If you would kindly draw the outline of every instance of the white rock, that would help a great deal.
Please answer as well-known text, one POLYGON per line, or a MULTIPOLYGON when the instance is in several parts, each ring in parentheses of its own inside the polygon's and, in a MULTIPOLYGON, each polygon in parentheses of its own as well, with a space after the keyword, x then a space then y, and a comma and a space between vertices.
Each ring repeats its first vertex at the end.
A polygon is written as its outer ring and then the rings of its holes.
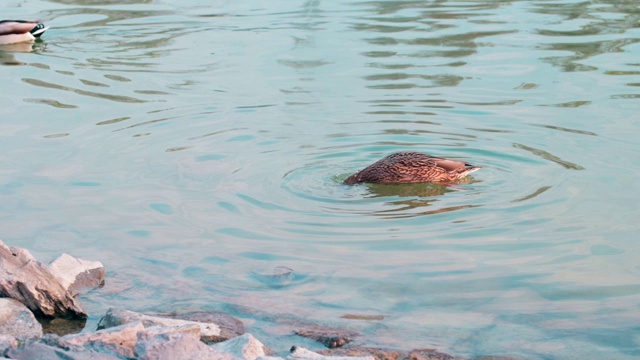
POLYGON ((252 335, 246 332, 245 334, 223 342, 211 346, 222 353, 229 354, 229 356, 235 359, 254 360, 265 355, 265 346, 252 335))
POLYGON ((38 261, 26 250, 15 247, 10 248, 0 241, 0 296, 16 299, 29 308, 35 316, 52 318, 59 317, 70 319, 86 319, 87 315, 73 297, 71 293, 64 288, 58 279, 45 264, 38 261))
POLYGON ((166 327, 152 326, 138 333, 138 340, 135 347, 136 360, 174 360, 178 359, 205 360, 213 359, 218 360, 234 360, 231 356, 221 353, 200 341, 200 330, 198 326, 192 325, 175 327, 166 327))
POLYGON ((28 308, 19 301, 9 298, 0 298, 0 334, 6 334, 21 340, 41 338, 43 333, 41 324, 36 320, 34 315, 28 308))
POLYGON ((18 340, 14 337, 10 335, 2 333, 0 333, 0 354, 4 354, 8 349, 14 348, 18 346, 18 340))
POLYGON ((102 263, 98 261, 90 261, 76 258, 68 254, 64 253, 48 265, 54 275, 58 278, 63 287, 69 291, 75 296, 83 290, 97 287, 103 284, 105 276, 105 269, 102 263))
POLYGON ((137 341, 139 332, 146 331, 142 322, 136 322, 97 331, 92 333, 85 333, 62 336, 63 343, 90 348, 96 351, 113 353, 122 357, 131 358, 135 357, 134 349, 137 341))
POLYGON ((163 317, 146 315, 130 311, 111 308, 107 312, 105 316, 99 321, 98 328, 102 329, 114 326, 118 326, 130 322, 141 321, 146 327, 155 326, 175 327, 182 326, 196 326, 200 329, 200 333, 203 341, 208 342, 212 339, 217 339, 222 336, 221 329, 217 324, 208 322, 200 322, 163 317))

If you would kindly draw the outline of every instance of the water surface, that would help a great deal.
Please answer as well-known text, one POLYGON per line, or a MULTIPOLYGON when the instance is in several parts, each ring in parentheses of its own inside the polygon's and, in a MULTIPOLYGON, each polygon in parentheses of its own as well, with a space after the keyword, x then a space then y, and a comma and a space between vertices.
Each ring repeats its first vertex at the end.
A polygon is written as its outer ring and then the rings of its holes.
POLYGON ((108 269, 107 285, 80 298, 90 315, 89 329, 110 306, 142 311, 225 310, 241 318, 249 330, 279 352, 302 340, 290 335, 295 323, 316 322, 363 332, 360 344, 400 348, 431 347, 460 356, 506 355, 531 359, 630 359, 640 357, 640 304, 638 219, 640 56, 638 8, 634 1, 297 1, 277 2, 109 0, 52 0, 9 3, 5 18, 41 18, 52 28, 30 49, 0 48, 1 106, 0 237, 9 244, 25 247, 45 261, 63 252, 103 262, 108 269), (408 150, 465 160, 483 167, 471 180, 455 185, 342 185, 344 177, 393 152, 408 150))

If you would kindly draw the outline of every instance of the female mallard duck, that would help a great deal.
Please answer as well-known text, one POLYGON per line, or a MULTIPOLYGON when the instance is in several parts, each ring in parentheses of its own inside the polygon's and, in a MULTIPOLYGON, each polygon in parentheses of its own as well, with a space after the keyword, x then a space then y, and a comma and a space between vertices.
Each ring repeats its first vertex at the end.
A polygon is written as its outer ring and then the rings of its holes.
POLYGON ((2 20, 0 23, 0 45, 4 45, 32 41, 41 36, 48 28, 43 24, 36 21, 12 20, 2 20))
POLYGON ((344 180, 344 184, 369 183, 387 183, 391 184, 404 183, 447 182, 463 178, 469 174, 481 168, 461 161, 447 159, 436 157, 426 154, 414 152, 400 152, 388 156, 376 162, 355 174, 350 176, 344 180))

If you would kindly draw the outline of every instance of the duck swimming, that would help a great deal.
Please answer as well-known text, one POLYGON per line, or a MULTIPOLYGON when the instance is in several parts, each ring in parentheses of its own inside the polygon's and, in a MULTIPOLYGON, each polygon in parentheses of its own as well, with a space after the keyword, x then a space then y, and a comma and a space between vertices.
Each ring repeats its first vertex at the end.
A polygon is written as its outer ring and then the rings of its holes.
POLYGON ((462 161, 446 159, 416 152, 399 152, 387 156, 344 180, 344 184, 369 183, 386 183, 390 184, 407 183, 442 182, 447 182, 460 179, 481 168, 462 161))
POLYGON ((43 24, 37 21, 13 20, 0 20, 0 45, 4 45, 32 41, 41 36, 48 28, 43 24))

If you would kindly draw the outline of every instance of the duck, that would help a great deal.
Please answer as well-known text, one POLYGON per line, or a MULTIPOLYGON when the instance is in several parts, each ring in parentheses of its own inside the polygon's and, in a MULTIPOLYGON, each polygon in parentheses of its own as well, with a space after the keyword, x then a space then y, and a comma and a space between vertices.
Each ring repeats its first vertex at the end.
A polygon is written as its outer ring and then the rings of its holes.
POLYGON ((24 42, 31 42, 40 37, 48 28, 42 23, 38 21, 16 20, 0 20, 0 45, 5 45, 24 42))
POLYGON ((399 152, 387 156, 345 179, 344 184, 350 185, 360 183, 378 183, 391 184, 414 183, 425 183, 430 182, 443 183, 452 182, 456 180, 461 179, 474 172, 480 169, 480 167, 461 161, 432 156, 428 154, 416 152, 399 152))

